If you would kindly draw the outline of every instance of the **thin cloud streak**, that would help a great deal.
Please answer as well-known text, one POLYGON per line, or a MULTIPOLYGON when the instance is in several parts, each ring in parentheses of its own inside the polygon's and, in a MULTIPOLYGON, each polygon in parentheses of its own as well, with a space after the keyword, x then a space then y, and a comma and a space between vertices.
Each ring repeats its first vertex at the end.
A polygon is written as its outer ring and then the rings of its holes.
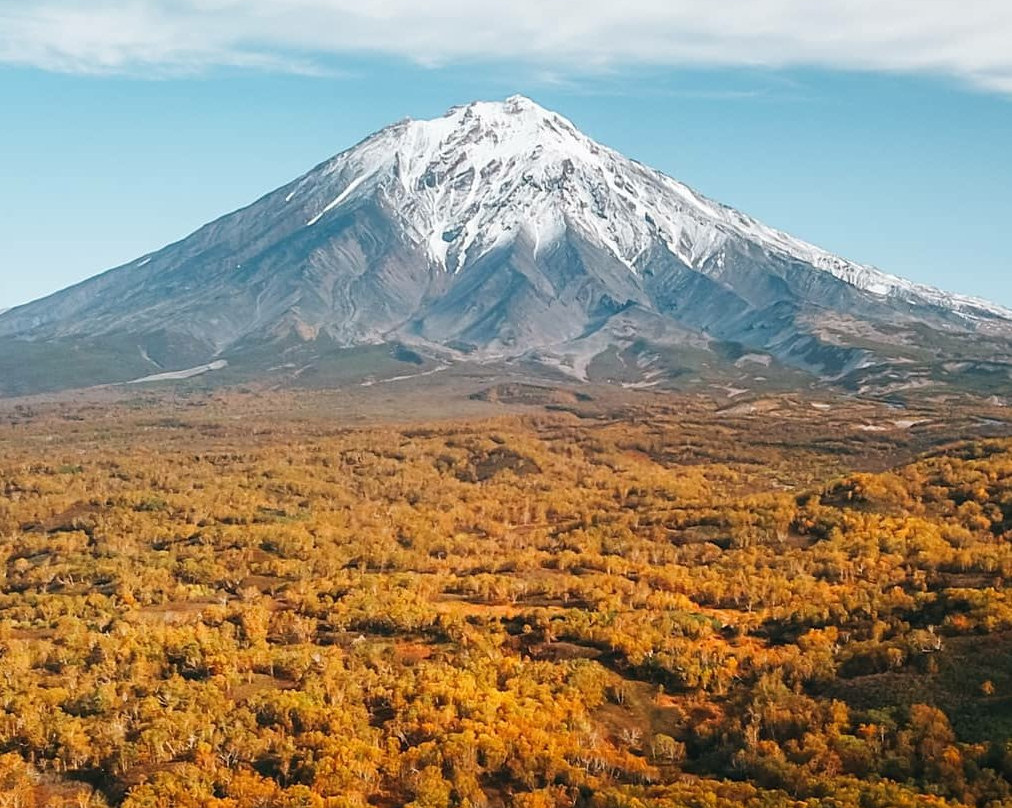
POLYGON ((983 90, 1012 94, 1012 4, 999 0, 724 0, 718 3, 701 0, 582 0, 517 0, 507 3, 484 0, 304 0, 34 0, 0 0, 0 63, 73 73, 118 73, 159 76, 200 72, 220 67, 303 73, 325 72, 333 58, 378 54, 404 58, 426 66, 491 60, 520 62, 545 75, 564 77, 639 65, 687 67, 811 67, 851 70, 933 74, 961 80, 983 90))

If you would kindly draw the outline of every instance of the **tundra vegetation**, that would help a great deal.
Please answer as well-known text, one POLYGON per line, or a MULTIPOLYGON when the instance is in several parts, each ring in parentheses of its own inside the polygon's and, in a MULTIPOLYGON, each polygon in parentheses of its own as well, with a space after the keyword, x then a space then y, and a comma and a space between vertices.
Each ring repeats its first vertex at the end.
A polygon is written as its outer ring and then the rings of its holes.
POLYGON ((733 808, 901 808, 905 806, 1012 806, 1012 597, 1003 585, 1012 572, 1012 421, 1000 409, 938 402, 904 412, 852 401, 813 404, 796 396, 723 411, 699 398, 635 397, 621 404, 555 396, 550 404, 486 405, 488 416, 344 427, 322 394, 195 393, 184 397, 8 406, 0 411, 0 806, 122 806, 126 808, 484 808, 733 808))

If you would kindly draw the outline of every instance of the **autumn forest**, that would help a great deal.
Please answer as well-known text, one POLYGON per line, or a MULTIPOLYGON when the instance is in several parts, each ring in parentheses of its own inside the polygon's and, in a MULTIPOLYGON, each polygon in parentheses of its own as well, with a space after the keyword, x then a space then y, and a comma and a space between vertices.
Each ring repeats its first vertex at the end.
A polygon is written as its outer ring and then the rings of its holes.
POLYGON ((9 405, 0 408, 0 807, 163 808, 902 808, 906 806, 1012 806, 1012 510, 1012 417, 987 404, 867 402, 782 396, 731 407, 706 399, 630 395, 610 399, 509 389, 488 392, 445 415, 352 422, 321 393, 207 392, 9 405))

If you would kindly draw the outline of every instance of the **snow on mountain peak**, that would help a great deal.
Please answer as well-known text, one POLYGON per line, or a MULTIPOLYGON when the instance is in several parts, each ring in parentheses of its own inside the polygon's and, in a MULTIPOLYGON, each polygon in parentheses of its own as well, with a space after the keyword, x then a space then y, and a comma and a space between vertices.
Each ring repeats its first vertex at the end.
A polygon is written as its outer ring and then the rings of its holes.
POLYGON ((808 264, 872 294, 940 306, 972 318, 983 314, 1012 319, 1012 312, 979 299, 963 297, 913 283, 842 258, 762 224, 748 216, 705 197, 681 183, 593 141, 562 116, 519 94, 500 102, 477 101, 430 120, 406 120, 378 132, 289 186, 286 201, 305 190, 309 205, 308 227, 367 196, 378 199, 400 224, 406 237, 424 251, 435 264, 453 273, 496 248, 524 238, 532 245, 534 258, 557 243, 569 230, 607 250, 634 273, 641 259, 663 248, 690 268, 709 274, 720 273, 728 242, 744 242, 767 252, 808 264))
MULTIPOLYGON (((14 356, 50 357, 57 385, 149 378, 152 370, 130 371, 138 361, 161 368, 199 368, 228 359, 237 372, 259 373, 254 357, 284 355, 340 365, 334 347, 406 344, 425 356, 485 362, 523 360, 524 373, 538 365, 582 379, 622 379, 631 386, 710 384, 710 379, 739 380, 746 371, 714 352, 689 379, 683 373, 718 343, 736 343, 752 357, 863 390, 896 391, 946 378, 950 368, 980 362, 980 373, 950 373, 989 391, 1010 352, 1012 311, 923 287, 832 255, 696 193, 689 187, 590 139, 568 120, 520 95, 498 102, 477 102, 452 109, 438 119, 397 122, 253 203, 217 219, 177 242, 46 298, 0 315, 0 338, 14 356), (67 371, 66 350, 82 358, 67 371), (932 351, 910 351, 923 340, 932 351)), ((37 372, 0 378, 0 393, 38 389, 37 372)))

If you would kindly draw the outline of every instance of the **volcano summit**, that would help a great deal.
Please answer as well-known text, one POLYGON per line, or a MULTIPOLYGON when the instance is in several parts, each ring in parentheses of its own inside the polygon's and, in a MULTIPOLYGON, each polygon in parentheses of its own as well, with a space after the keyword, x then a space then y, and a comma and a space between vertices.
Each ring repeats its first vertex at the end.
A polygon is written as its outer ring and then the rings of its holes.
POLYGON ((453 109, 439 119, 395 123, 248 206, 205 226, 187 238, 59 293, 0 314, 0 393, 11 394, 124 381, 214 364, 251 376, 338 358, 361 346, 385 346, 414 362, 502 364, 568 377, 662 387, 709 374, 748 383, 742 364, 782 370, 795 380, 832 383, 866 391, 943 382, 967 372, 1009 380, 1007 358, 1012 352, 1012 312, 994 304, 922 286, 828 253, 705 197, 677 181, 593 141, 564 118, 516 95, 500 103, 478 102, 453 109))

